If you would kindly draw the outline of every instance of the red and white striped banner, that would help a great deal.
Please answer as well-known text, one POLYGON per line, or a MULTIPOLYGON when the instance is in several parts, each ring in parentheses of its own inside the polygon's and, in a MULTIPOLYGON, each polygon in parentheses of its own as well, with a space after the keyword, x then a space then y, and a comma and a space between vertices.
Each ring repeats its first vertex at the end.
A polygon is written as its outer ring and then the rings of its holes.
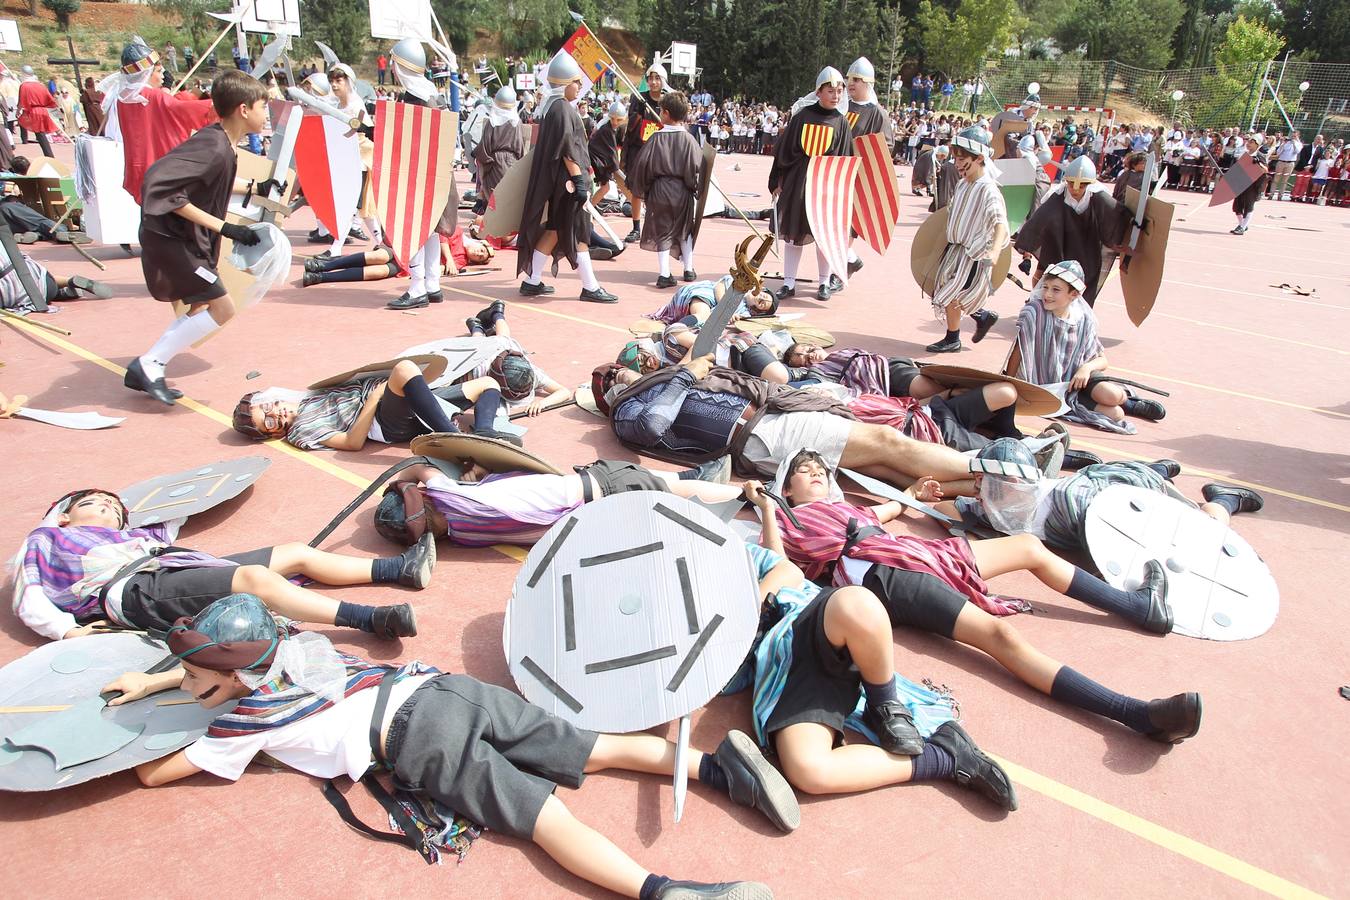
POLYGON ((371 173, 375 205, 386 236, 397 262, 405 266, 414 253, 420 249, 431 234, 454 190, 453 162, 457 121, 457 113, 392 101, 382 101, 376 104, 375 147, 371 173))
POLYGON ((805 208, 812 235, 829 264, 833 273, 847 284, 847 256, 857 173, 862 160, 853 156, 819 156, 811 159, 807 171, 805 190, 805 208))
POLYGON ((885 254, 892 239, 894 229, 900 218, 899 185, 889 148, 883 134, 878 132, 854 138, 854 153, 860 164, 858 171, 856 194, 853 210, 853 229, 879 254, 885 254))

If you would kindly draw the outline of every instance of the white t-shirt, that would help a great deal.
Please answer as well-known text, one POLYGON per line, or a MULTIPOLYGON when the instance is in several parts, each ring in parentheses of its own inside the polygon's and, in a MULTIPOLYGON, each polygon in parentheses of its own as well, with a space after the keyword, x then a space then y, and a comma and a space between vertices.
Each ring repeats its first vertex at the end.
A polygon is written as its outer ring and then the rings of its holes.
POLYGON ((1318 179, 1328 179, 1331 162, 1329 158, 1323 157, 1318 164, 1314 177, 1318 179))
MULTIPOLYGON (((237 780, 254 757, 261 751, 290 767, 318 778, 333 778, 344 775, 357 780, 372 766, 369 731, 378 690, 372 687, 360 691, 324 710, 288 725, 245 736, 217 738, 203 735, 185 749, 186 759, 196 767, 231 781, 237 780)), ((392 688, 385 715, 385 725, 414 691, 435 675, 407 677, 392 688)))

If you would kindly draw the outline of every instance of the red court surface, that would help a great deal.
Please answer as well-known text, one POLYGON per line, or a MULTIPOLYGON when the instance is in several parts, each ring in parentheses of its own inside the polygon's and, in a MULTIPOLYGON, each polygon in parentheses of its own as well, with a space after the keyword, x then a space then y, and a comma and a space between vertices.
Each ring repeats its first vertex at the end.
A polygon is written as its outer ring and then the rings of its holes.
MULTIPOLYGON (((1228 235, 1235 221, 1226 207, 1201 211, 1174 225, 1165 283, 1152 316, 1141 329, 1129 323, 1114 279, 1096 307, 1114 370, 1172 391, 1166 419, 1126 438, 1071 425, 1076 444, 1112 459, 1177 458, 1184 468, 1177 485, 1194 498, 1207 480, 1233 480, 1262 490, 1267 508, 1234 524, 1270 564, 1282 592, 1280 618, 1264 637, 1234 644, 1147 635, 1016 575, 994 581, 996 591, 1031 598, 1037 611, 1014 622, 1038 648, 1119 690, 1145 699, 1196 689, 1205 699, 1204 725, 1195 739, 1172 749, 1048 700, 975 651, 908 631, 895 635, 896 670, 952 687, 971 735, 1006 762, 1019 788, 1021 810, 1005 816, 955 786, 907 785, 849 797, 803 798, 803 827, 781 837, 756 815, 694 785, 681 825, 672 824, 672 785, 659 777, 599 774, 563 796, 571 808, 654 871, 688 879, 762 879, 781 897, 1002 896, 1343 896, 1350 881, 1350 789, 1343 753, 1350 740, 1350 704, 1336 693, 1350 678, 1343 583, 1350 527, 1350 387, 1349 217, 1344 210, 1261 201, 1246 236, 1228 235), (1298 297, 1269 286, 1287 281, 1317 292, 1298 297)), ((495 297, 507 300, 513 331, 555 379, 577 386, 627 338, 626 325, 670 296, 654 289, 655 257, 635 248, 596 269, 622 302, 610 307, 576 302, 577 278, 563 269, 553 299, 518 297, 512 252, 499 256, 504 272, 445 282, 447 303, 407 315, 381 308, 406 287, 401 282, 279 289, 203 347, 178 357, 168 375, 187 397, 170 409, 121 387, 122 366, 147 347, 167 322, 168 308, 147 298, 139 263, 106 246, 91 251, 107 263, 114 300, 65 303, 55 321, 75 333, 63 340, 31 328, 0 330, 0 391, 30 395, 30 406, 128 416, 118 429, 79 433, 21 420, 0 422, 8 474, 0 546, 16 547, 53 499, 78 486, 118 488, 144 478, 242 454, 267 453, 275 464, 250 492, 190 523, 179 542, 220 554, 311 537, 362 486, 406 451, 373 443, 360 453, 307 453, 247 443, 227 427, 240 394, 269 385, 297 387, 424 340, 463 333, 463 320, 495 297)), ((255 766, 234 786, 202 774, 176 786, 146 790, 128 773, 58 793, 0 797, 0 841, 6 848, 6 883, 30 896, 182 896, 208 889, 243 896, 429 896, 500 897, 597 895, 530 845, 489 834, 460 863, 431 869, 405 850, 367 840, 344 827, 307 776, 255 766)), ((330 630, 333 641, 383 661, 415 657, 509 687, 501 640, 502 615, 520 555, 442 547, 433 587, 413 597, 395 588, 332 589, 330 595, 366 602, 415 602, 422 633, 400 645, 330 630)), ((784 306, 833 332, 841 345, 915 357, 942 332, 909 275, 908 244, 926 213, 902 168, 903 222, 885 259, 859 244, 866 266, 827 306, 802 297, 784 306)), ((630 457, 599 419, 573 407, 532 422, 527 447, 560 465, 630 457)), ((986 342, 944 361, 993 368, 1004 360, 1023 293, 1007 283, 991 304, 1004 317, 986 342)), ((767 158, 721 157, 721 184, 746 208, 767 208, 767 158)), ((693 745, 711 750, 731 727, 749 729, 748 698, 718 699, 694 717, 693 745)), ((697 265, 706 277, 724 272, 744 224, 713 219, 704 224, 697 265)), ((359 553, 389 552, 371 526, 371 506, 353 516, 324 546, 359 553)), ((0 661, 14 660, 40 640, 4 611, 0 661)), ((73 249, 38 244, 34 252, 58 273, 98 274, 73 249)), ((313 218, 303 209, 286 226, 300 253, 313 218)), ((900 527, 938 537, 936 527, 907 520, 900 527)), ((1177 193, 1178 213, 1205 198, 1177 193)), ((353 793, 359 809, 373 819, 375 804, 353 793)), ((815 276, 811 253, 801 274, 815 276)))

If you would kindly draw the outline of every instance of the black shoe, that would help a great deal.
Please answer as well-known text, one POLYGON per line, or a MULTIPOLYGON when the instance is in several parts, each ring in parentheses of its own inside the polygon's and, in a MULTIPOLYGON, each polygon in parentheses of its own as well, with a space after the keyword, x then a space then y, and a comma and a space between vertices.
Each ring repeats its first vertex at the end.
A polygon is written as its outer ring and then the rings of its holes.
POLYGON ((439 303, 444 302, 443 292, 439 290, 429 292, 426 296, 429 303, 439 303))
POLYGON ((931 353, 948 353, 959 352, 963 347, 960 337, 950 338, 945 338, 940 341, 926 346, 925 351, 931 353))
POLYGON ((314 255, 313 259, 320 261, 327 261, 333 258, 332 250, 331 248, 314 255))
POLYGON ((465 320, 467 332, 469 336, 486 336, 486 333, 480 321, 474 317, 470 317, 465 320))
POLYGON ((778 290, 775 295, 776 299, 781 302, 782 300, 795 297, 795 287, 790 287, 783 285, 778 290))
POLYGON ((978 311, 971 316, 976 320, 976 329, 972 338, 972 343, 979 343, 985 338, 992 327, 996 324, 999 319, 998 315, 992 311, 987 309, 978 311))
POLYGON ((698 275, 696 271, 691 269, 685 269, 683 272, 682 278, 684 282, 689 283, 696 281, 698 279, 698 275))
POLYGON ((769 886, 756 882, 704 883, 691 881, 669 881, 655 893, 657 900, 772 900, 773 894, 769 886))
POLYGON ((799 806, 793 790, 781 773, 766 759, 749 736, 738 730, 731 730, 714 752, 714 758, 727 777, 729 797, 738 805, 759 810, 781 831, 790 832, 799 827, 801 819, 799 806))
POLYGON ((1066 449, 1061 464, 1061 471, 1077 471, 1088 466, 1101 464, 1103 461, 1101 457, 1087 451, 1072 449, 1066 449))
POLYGON ((488 438, 506 442, 518 447, 523 447, 523 441, 521 437, 515 434, 497 431, 489 427, 474 428, 473 434, 480 437, 488 438))
POLYGON ((505 303, 500 300, 494 300, 486 307, 477 313, 475 319, 481 326, 485 334, 496 335, 496 322, 505 317, 505 303))
POLYGON ((71 276, 68 283, 70 287, 89 294, 97 299, 109 299, 112 295, 112 289, 106 284, 81 275, 71 276))
POLYGON ((930 742, 947 751, 954 757, 956 764, 955 780, 960 785, 976 791, 1003 809, 1014 812, 1018 807, 1015 790, 1005 771, 995 762, 982 752, 960 725, 951 720, 940 726, 932 735, 930 742))
POLYGON ((27 232, 18 232, 14 234, 16 243, 25 245, 35 243, 40 239, 40 235, 36 232, 29 231, 27 232))
POLYGON ((407 310, 428 307, 430 302, 427 295, 421 295, 417 297, 412 297, 407 291, 398 298, 387 303, 385 308, 395 310, 407 310))
POLYGON ((144 392, 163 403, 167 405, 173 405, 175 400, 183 396, 182 392, 168 387, 163 377, 151 381, 147 376, 137 357, 127 367, 124 379, 124 387, 144 392))
POLYGON ((1159 634, 1167 634, 1172 631, 1174 622, 1173 612, 1167 601, 1168 582, 1166 572, 1161 563, 1155 560, 1145 562, 1143 583, 1139 589, 1149 592, 1149 607, 1144 621, 1142 625, 1145 630, 1159 634))
POLYGON ((426 588, 429 584, 436 561, 435 535, 427 531, 419 541, 402 554, 402 562, 397 584, 419 590, 426 588))
POLYGON ((838 276, 832 273, 828 280, 828 286, 831 291, 836 293, 844 290, 845 285, 842 279, 838 276))
POLYGON ((1230 230, 1230 234, 1238 235, 1242 233, 1240 225, 1230 230))
POLYGON ((519 287, 519 293, 525 296, 534 296, 549 295, 554 293, 556 289, 551 285, 541 282, 538 284, 533 284, 523 281, 519 287))
POLYGON ((820 285, 814 295, 815 299, 822 302, 830 301, 833 293, 831 286, 833 279, 831 281, 820 285))
POLYGON ((315 273, 324 271, 324 264, 326 260, 316 257, 305 259, 303 266, 305 272, 313 272, 315 273))
POLYGON ((602 287, 592 290, 584 289, 580 292, 579 297, 583 301, 608 304, 618 302, 619 298, 602 287))
POLYGON ((665 275, 659 275, 654 285, 659 289, 675 287, 678 283, 673 276, 665 275))
POLYGON ((1256 512, 1261 510, 1264 505, 1263 497, 1255 491, 1247 488, 1210 482, 1202 487, 1202 495, 1207 502, 1213 502, 1218 496, 1229 496, 1238 498, 1238 512, 1256 512))
POLYGON ((306 271, 302 274, 301 287, 308 287, 323 283, 322 273, 314 271, 306 271))
POLYGON ((1181 467, 1178 461, 1165 458, 1156 460, 1152 465, 1164 467, 1165 473, 1164 477, 1169 481, 1175 479, 1181 472, 1181 467))
POLYGON ((634 243, 639 241, 641 237, 640 227, 636 226, 624 237, 624 243, 634 243))
POLYGON ((350 229, 348 233, 348 239, 360 242, 365 242, 370 240, 370 237, 363 228, 358 226, 350 229))
POLYGON ((317 227, 307 234, 307 242, 316 244, 325 243, 332 243, 333 239, 331 235, 321 233, 317 227))
POLYGON ((1127 403, 1127 415, 1155 422, 1163 419, 1166 414, 1166 410, 1162 403, 1153 399, 1141 398, 1131 398, 1132 402, 1127 403))
POLYGON ((391 639, 416 636, 418 632, 414 610, 410 604, 396 604, 398 605, 379 607, 374 611, 372 619, 372 632, 375 636, 391 639))
POLYGON ((607 261, 613 258, 615 253, 606 247, 592 247, 589 251, 592 261, 607 261))
POLYGON ((1149 721, 1154 727, 1146 736, 1161 743, 1178 744, 1198 733, 1202 717, 1202 704, 1200 695, 1195 692, 1185 692, 1166 699, 1149 700, 1147 707, 1149 721))
POLYGON ((867 704, 863 716, 863 723, 878 735, 880 746, 888 752, 905 756, 917 756, 923 752, 923 740, 916 727, 911 713, 900 700, 890 700, 876 705, 867 704))
POLYGON ((846 268, 847 272, 851 277, 863 268, 864 262, 860 259, 855 260, 847 263, 846 268))

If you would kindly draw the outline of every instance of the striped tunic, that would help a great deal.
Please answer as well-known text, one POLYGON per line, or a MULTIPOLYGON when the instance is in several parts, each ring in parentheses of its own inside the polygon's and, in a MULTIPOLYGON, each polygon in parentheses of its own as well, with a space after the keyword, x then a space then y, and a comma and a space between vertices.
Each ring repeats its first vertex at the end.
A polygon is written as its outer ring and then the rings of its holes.
POLYGON ((449 539, 462 546, 481 547, 504 543, 529 545, 541 538, 554 523, 581 505, 580 477, 546 474, 507 473, 490 475, 476 483, 460 483, 441 476, 434 476, 426 482, 425 497, 447 520, 449 539))
POLYGON ((940 260, 932 303, 937 318, 944 318, 946 307, 957 302, 967 314, 980 310, 992 292, 991 275, 993 262, 1003 247, 993 247, 995 230, 1001 223, 1006 230, 1008 222, 1004 199, 990 171, 986 170, 982 176, 973 182, 960 179, 949 207, 946 238, 948 244, 940 260))
MULTIPOLYGON (((1065 317, 1058 317, 1044 308, 1039 291, 1033 291, 1018 315, 1018 345, 1022 364, 1016 376, 1032 383, 1045 386, 1070 382, 1080 367, 1103 355, 1104 350, 1097 332, 1095 313, 1082 297, 1074 298, 1065 317)), ((1070 409, 1062 418, 1117 433, 1134 434, 1136 427, 1127 421, 1119 422, 1100 412, 1089 408, 1083 403, 1090 398, 1084 391, 1065 390, 1065 403, 1070 409)))
POLYGON ((302 400, 297 414, 286 434, 286 441, 303 450, 315 450, 328 449, 323 442, 332 436, 347 433, 356 421, 372 391, 386 380, 381 378, 368 378, 315 392, 302 400))
POLYGON ((889 362, 884 356, 857 348, 844 348, 830 353, 823 362, 810 366, 811 370, 820 374, 826 380, 845 386, 858 395, 871 394, 886 396, 890 394, 889 362))
MULTIPOLYGON (((694 301, 701 301, 713 309, 718 305, 714 291, 718 281, 704 280, 681 285, 668 303, 655 313, 647 317, 670 325, 689 315, 691 306, 694 301)), ((751 314, 743 299, 735 316, 747 319, 751 314)), ((726 283, 726 291, 731 289, 731 276, 725 276, 718 280, 726 283)))

